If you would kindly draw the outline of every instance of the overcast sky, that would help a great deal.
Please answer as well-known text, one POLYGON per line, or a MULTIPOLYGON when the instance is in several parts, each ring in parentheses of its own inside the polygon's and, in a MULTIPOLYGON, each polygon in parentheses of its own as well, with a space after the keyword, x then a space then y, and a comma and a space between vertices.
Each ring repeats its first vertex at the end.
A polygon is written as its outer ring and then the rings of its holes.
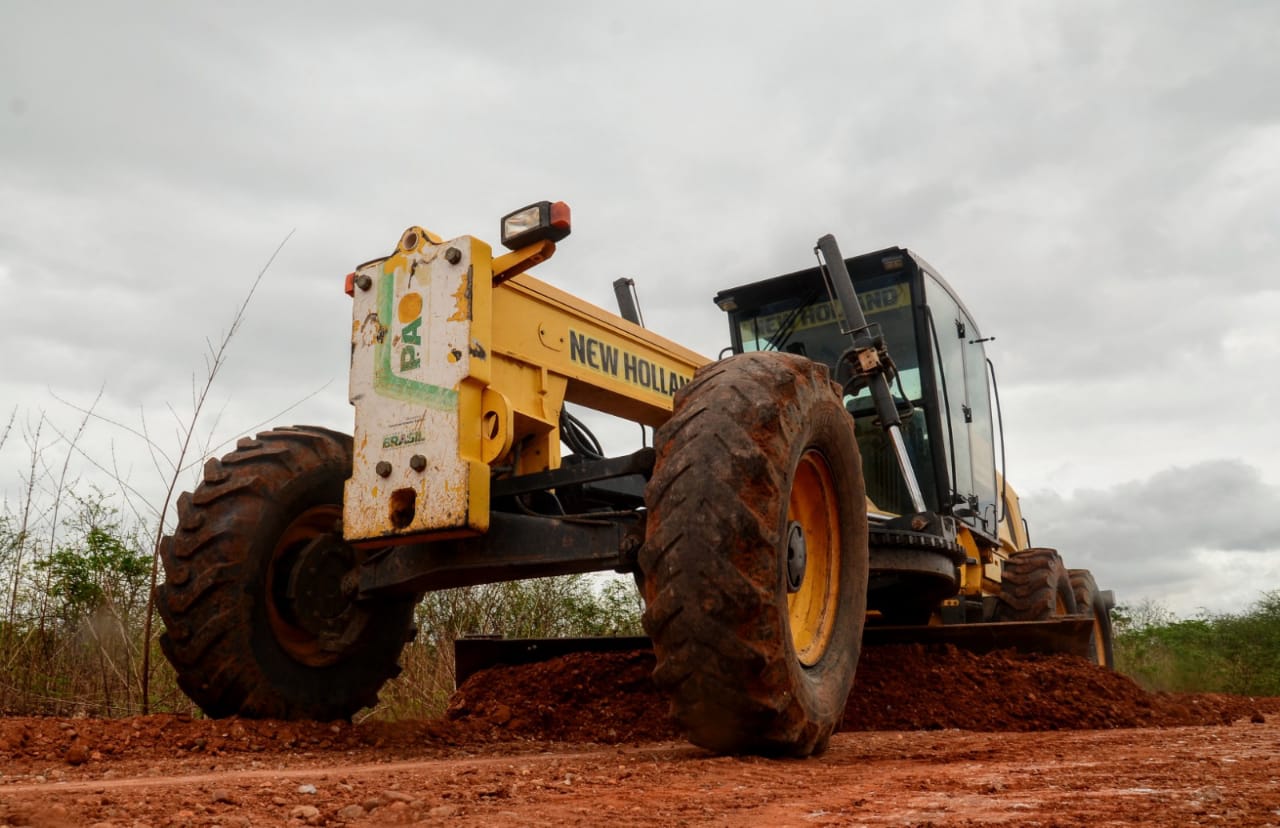
MULTIPOLYGON (((1035 544, 1054 546, 1129 604, 1151 597, 1182 614, 1238 610, 1280 583, 1280 327, 1280 5, 1272 2, 848 3, 80 3, 0 1, 0 426, 16 411, 16 425, 0 455, 0 484, 12 505, 38 415, 73 433, 80 414, 102 390, 97 412, 174 449, 174 418, 189 415, 192 383, 203 379, 206 339, 220 340, 255 275, 282 239, 295 230, 255 295, 197 433, 213 445, 273 422, 352 427, 346 387, 350 306, 341 282, 354 265, 389 252, 407 225, 496 240, 499 216, 544 197, 571 203, 575 230, 539 276, 610 309, 613 278, 635 277, 648 326, 713 357, 727 342, 727 326, 711 299, 717 289, 811 265, 814 239, 833 231, 847 255, 897 244, 917 250, 945 275, 977 318, 1000 376, 1010 481, 1022 493, 1035 544)), ((80 442, 87 454, 157 501, 162 479, 138 440, 124 429, 94 420, 80 442)), ((65 450, 48 427, 40 445, 58 465, 65 450)), ((88 483, 103 476, 80 457, 72 463, 88 483)))

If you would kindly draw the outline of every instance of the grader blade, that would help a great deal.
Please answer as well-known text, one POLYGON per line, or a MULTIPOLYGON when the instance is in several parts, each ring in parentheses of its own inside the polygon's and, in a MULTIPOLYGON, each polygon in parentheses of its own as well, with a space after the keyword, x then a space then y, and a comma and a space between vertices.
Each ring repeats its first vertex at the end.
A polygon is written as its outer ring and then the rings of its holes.
POLYGON ((652 649, 650 640, 643 636, 554 638, 542 639, 510 639, 482 636, 458 638, 454 644, 456 685, 460 686, 474 673, 498 665, 515 666, 543 662, 560 656, 582 652, 623 652, 652 649))
MULTIPOLYGON (((933 626, 865 626, 863 638, 863 646, 878 646, 895 644, 948 644, 980 654, 1003 649, 1013 649, 1022 653, 1065 654, 1089 657, 1093 618, 1086 616, 1071 617, 1041 621, 958 624, 933 626)), ((531 639, 508 639, 488 637, 466 637, 455 640, 456 685, 460 686, 472 675, 487 668, 500 665, 513 666, 536 663, 578 652, 624 652, 651 648, 651 641, 645 636, 531 639)))
POLYGON ((1089 616, 1071 616, 1062 618, 1040 621, 1021 621, 924 626, 867 626, 864 631, 864 646, 919 643, 924 644, 950 644, 956 647, 978 653, 983 653, 1004 649, 1013 649, 1023 653, 1064 654, 1088 657, 1090 653, 1090 636, 1093 629, 1093 618, 1089 616))

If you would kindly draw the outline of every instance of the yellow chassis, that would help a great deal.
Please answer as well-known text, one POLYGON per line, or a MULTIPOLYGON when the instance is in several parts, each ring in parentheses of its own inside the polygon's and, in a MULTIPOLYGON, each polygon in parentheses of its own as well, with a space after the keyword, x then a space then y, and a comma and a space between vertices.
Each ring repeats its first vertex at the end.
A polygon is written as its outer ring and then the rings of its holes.
MULTIPOLYGON (((497 468, 518 476, 555 469, 560 465, 560 414, 566 401, 650 426, 659 426, 670 416, 673 395, 708 358, 539 280, 524 271, 554 254, 555 245, 544 241, 496 258, 487 243, 467 235, 447 241, 417 226, 403 233, 392 254, 363 264, 348 278, 353 300, 351 400, 356 409, 354 469, 344 497, 344 534, 352 543, 386 545, 472 536, 486 532, 490 523, 490 482, 497 468)), ((1002 522, 999 547, 991 547, 961 525, 958 539, 971 562, 961 567, 961 596, 998 592, 1001 558, 1026 544, 1019 513, 1002 522)), ((1017 498, 1010 493, 1011 512, 1017 512, 1017 498)))

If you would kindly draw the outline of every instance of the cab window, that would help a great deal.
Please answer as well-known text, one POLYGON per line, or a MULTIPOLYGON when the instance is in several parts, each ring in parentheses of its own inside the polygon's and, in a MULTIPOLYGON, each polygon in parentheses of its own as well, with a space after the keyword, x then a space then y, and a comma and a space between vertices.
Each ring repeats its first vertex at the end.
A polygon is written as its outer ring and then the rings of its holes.
POLYGON ((995 533, 996 495, 993 429, 985 354, 976 326, 941 283, 926 272, 926 300, 930 309, 932 332, 935 339, 935 379, 943 407, 942 415, 943 431, 941 438, 951 479, 947 482, 957 514, 973 525, 995 533))

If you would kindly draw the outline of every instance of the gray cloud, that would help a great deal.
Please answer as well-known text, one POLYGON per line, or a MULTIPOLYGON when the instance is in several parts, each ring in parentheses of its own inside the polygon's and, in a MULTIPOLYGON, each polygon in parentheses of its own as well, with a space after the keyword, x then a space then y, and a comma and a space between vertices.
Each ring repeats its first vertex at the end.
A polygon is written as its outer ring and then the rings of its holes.
POLYGON ((1257 468, 1242 461, 1221 460, 1168 468, 1144 479, 1070 492, 1036 491, 1022 498, 1031 523, 1033 544, 1058 547, 1071 567, 1088 568, 1117 590, 1120 600, 1133 603, 1141 596, 1162 597, 1177 603, 1180 611, 1239 604, 1254 599, 1261 591, 1276 588, 1276 582, 1256 577, 1258 571, 1273 575, 1280 570, 1275 554, 1280 548, 1280 487, 1265 482, 1257 468))

